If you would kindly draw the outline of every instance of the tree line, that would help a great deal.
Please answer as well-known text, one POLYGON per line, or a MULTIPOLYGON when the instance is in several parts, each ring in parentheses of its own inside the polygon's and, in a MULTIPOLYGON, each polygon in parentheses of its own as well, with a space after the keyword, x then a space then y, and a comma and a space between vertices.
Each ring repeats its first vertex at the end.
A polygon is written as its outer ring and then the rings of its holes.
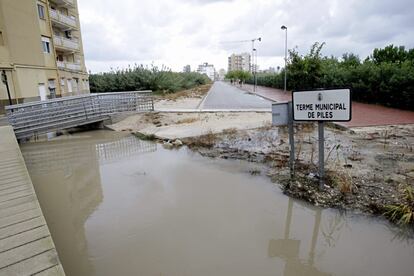
POLYGON ((164 66, 160 67, 154 66, 135 65, 134 67, 129 66, 128 68, 124 69, 111 70, 110 72, 89 75, 90 91, 95 93, 108 92, 130 91, 147 90, 151 90, 155 92, 170 93, 185 89, 189 89, 201 85, 209 83, 210 81, 206 75, 193 72, 186 73, 182 72, 173 72, 168 68, 164 66))
MULTIPOLYGON (((350 53, 343 54, 341 58, 322 56, 321 51, 325 43, 314 43, 307 55, 300 55, 296 49, 290 50, 288 59, 287 70, 287 88, 290 90, 301 90, 321 88, 351 88, 353 93, 352 95, 354 100, 362 102, 380 104, 386 106, 414 110, 414 49, 407 50, 404 46, 398 46, 390 45, 380 49, 374 49, 371 55, 362 61, 357 55, 350 53)), ((256 76, 258 85, 283 89, 284 83, 284 69, 276 73, 260 73, 256 76)), ((248 83, 253 83, 253 78, 249 78, 248 83)))

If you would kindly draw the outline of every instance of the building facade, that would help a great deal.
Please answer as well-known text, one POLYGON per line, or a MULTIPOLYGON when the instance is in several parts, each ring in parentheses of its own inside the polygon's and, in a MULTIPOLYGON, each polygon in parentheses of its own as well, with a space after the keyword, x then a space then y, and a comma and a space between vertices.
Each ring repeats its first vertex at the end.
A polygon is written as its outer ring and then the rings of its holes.
POLYGON ((218 80, 223 81, 225 79, 226 73, 225 69, 220 69, 218 72, 218 80))
POLYGON ((206 75, 213 81, 215 80, 216 76, 216 72, 214 66, 215 65, 209 64, 207 62, 198 66, 197 72, 201 74, 205 74, 206 75))
POLYGON ((228 58, 228 72, 238 70, 247 71, 251 71, 251 55, 248 53, 243 53, 239 54, 233 54, 229 57, 228 58))
POLYGON ((8 105, 10 101, 14 104, 57 97, 89 93, 89 80, 85 66, 78 10, 77 0, 0 0, 0 70, 3 76, 0 86, 0 113, 4 112, 4 106, 8 105))

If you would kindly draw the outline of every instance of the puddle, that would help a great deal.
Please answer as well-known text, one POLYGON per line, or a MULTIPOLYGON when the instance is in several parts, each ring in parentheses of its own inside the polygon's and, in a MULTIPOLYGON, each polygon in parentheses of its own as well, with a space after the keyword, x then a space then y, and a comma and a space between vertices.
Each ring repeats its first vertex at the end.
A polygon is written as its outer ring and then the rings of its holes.
POLYGON ((289 198, 282 194, 279 188, 263 175, 252 175, 248 172, 261 170, 260 165, 236 160, 220 160, 204 158, 184 148, 177 150, 166 150, 154 143, 140 140, 125 134, 106 131, 92 131, 61 138, 54 141, 22 144, 22 151, 62 262, 67 275, 288 275, 411 275, 414 270, 414 239, 398 236, 397 229, 384 220, 359 215, 343 214, 333 210, 323 210, 289 198))

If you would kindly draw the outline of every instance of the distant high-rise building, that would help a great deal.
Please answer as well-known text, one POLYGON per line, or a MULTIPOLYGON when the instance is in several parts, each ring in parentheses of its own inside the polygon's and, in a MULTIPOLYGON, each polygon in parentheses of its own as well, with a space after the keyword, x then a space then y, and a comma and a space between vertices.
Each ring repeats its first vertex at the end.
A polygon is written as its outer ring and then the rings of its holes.
POLYGON ((203 74, 207 75, 210 79, 214 81, 215 79, 216 72, 214 66, 215 65, 209 64, 206 62, 198 66, 197 72, 201 74, 203 74))
POLYGON ((187 65, 183 67, 183 72, 187 73, 191 72, 191 66, 189 65, 187 65))
POLYGON ((0 81, 0 113, 4 112, 3 106, 9 104, 9 99, 14 103, 18 103, 84 93, 89 93, 89 84, 88 75, 85 65, 77 0, 43 0, 5 1, 1 0, 0 5, 0 70, 5 72, 4 83, 0 81))
POLYGON ((240 54, 233 54, 229 57, 228 58, 228 71, 242 70, 243 71, 250 71, 251 69, 251 55, 248 53, 242 53, 240 54))
POLYGON ((218 72, 218 79, 220 80, 224 80, 225 78, 226 73, 225 69, 220 69, 218 72))

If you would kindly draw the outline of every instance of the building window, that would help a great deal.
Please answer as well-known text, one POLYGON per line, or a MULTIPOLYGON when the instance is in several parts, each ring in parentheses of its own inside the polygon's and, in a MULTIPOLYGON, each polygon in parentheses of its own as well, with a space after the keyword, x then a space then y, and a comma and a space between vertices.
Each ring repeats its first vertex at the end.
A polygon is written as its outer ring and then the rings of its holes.
POLYGON ((65 78, 61 78, 61 86, 64 87, 65 85, 65 78))
POLYGON ((43 37, 42 35, 42 44, 43 52, 46 53, 50 53, 50 39, 46 37, 43 37))
POLYGON ((53 79, 49 79, 48 82, 49 90, 50 94, 50 98, 56 98, 56 91, 55 80, 53 79))
POLYGON ((45 9, 43 5, 39 4, 37 5, 38 9, 39 18, 41 19, 45 19, 45 9))
POLYGON ((4 45, 3 34, 1 30, 0 33, 0 46, 4 45))

